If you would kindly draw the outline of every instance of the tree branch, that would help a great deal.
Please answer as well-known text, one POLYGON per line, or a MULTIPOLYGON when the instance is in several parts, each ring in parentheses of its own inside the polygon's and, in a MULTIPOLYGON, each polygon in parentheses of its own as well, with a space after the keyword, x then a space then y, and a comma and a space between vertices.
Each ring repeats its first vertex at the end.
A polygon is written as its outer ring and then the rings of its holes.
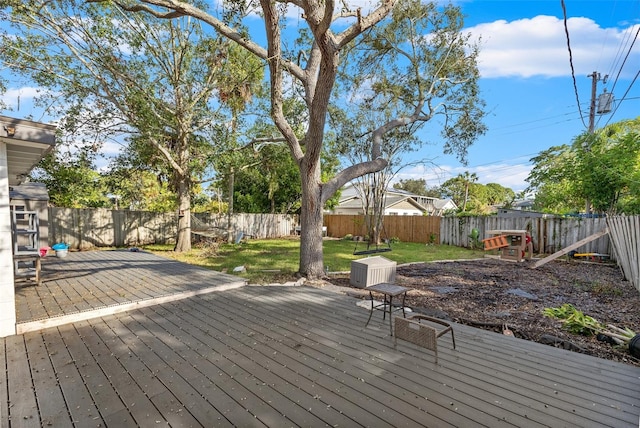
MULTIPOLYGON (((235 30, 213 16, 194 6, 186 2, 175 0, 140 0, 139 3, 130 5, 122 2, 116 2, 117 5, 124 10, 132 12, 141 12, 148 13, 159 18, 169 19, 187 15, 198 19, 212 26, 217 32, 251 52, 261 59, 268 60, 269 57, 267 49, 250 40, 246 39, 243 34, 235 30), (172 10, 172 12, 162 12, 144 4, 146 4, 160 7, 172 10)), ((298 79, 302 81, 304 78, 303 70, 294 62, 282 60, 282 66, 298 79)), ((108 0, 85 0, 91 3, 102 3, 108 0)))

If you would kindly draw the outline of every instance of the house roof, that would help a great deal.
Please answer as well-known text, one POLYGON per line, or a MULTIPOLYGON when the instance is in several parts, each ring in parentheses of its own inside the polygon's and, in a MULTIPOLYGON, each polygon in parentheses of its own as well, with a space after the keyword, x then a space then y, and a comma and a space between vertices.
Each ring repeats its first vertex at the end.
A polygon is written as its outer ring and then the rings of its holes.
MULTIPOLYGON (((423 211, 423 212, 428 210, 409 196, 395 195, 388 195, 385 199, 385 209, 387 209, 406 201, 412 205, 418 210, 423 211)), ((339 206, 344 209, 362 209, 362 204, 361 199, 357 196, 351 196, 340 201, 339 206)))
POLYGON ((439 200, 439 198, 434 197, 430 196, 426 196, 417 194, 401 189, 393 188, 389 188, 386 193, 390 193, 402 195, 415 198, 421 198, 435 200, 439 200))
POLYGON ((17 119, 0 115, 0 140, 6 144, 7 152, 7 165, 9 185, 14 186, 23 182, 26 176, 44 156, 54 148, 56 142, 55 137, 56 126, 31 121, 22 119, 17 119))
POLYGON ((428 210, 412 198, 413 197, 407 196, 396 195, 390 196, 388 195, 386 198, 386 208, 390 208, 402 202, 408 202, 419 210, 425 212, 428 210))
MULTIPOLYGON (((386 195, 386 201, 385 210, 402 202, 407 201, 421 211, 428 212, 432 209, 426 207, 419 202, 419 200, 429 200, 433 202, 433 208, 436 212, 448 209, 455 209, 458 207, 452 199, 441 199, 434 197, 418 195, 402 189, 388 188, 385 193, 386 195)), ((362 206, 359 195, 356 190, 354 183, 349 183, 343 188, 341 198, 339 202, 339 207, 346 209, 361 209, 362 206)))
POLYGON ((447 205, 451 205, 454 209, 458 207, 452 199, 435 199, 434 202, 434 207, 437 209, 443 209, 447 207, 447 205))
POLYGON ((28 182, 20 185, 10 187, 9 196, 13 200, 49 201, 49 195, 45 184, 41 183, 32 182, 28 182))

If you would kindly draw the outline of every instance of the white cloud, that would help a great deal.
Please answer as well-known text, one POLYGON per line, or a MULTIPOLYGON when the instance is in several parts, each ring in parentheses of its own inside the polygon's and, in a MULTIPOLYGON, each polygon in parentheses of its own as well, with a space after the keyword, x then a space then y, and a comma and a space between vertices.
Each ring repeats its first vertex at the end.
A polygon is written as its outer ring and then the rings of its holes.
POLYGON ((531 170, 532 166, 529 164, 513 164, 500 163, 485 166, 472 168, 469 172, 475 172, 479 178, 479 182, 483 184, 493 183, 497 183, 504 187, 508 187, 517 192, 523 190, 528 187, 528 183, 525 181, 531 170))
MULTIPOLYGON (((570 75, 569 55, 563 20, 557 17, 540 15, 533 18, 522 19, 509 22, 502 20, 477 25, 467 29, 475 38, 481 38, 481 49, 479 59, 479 64, 482 76, 491 78, 500 77, 523 77, 540 76, 553 77, 570 75)), ((635 34, 638 25, 625 28, 602 28, 591 18, 573 17, 566 20, 570 38, 573 62, 576 74, 589 74, 599 65, 613 63, 622 45, 629 40, 629 34, 635 34)), ((626 64, 637 64, 640 60, 640 44, 637 44, 626 64)))

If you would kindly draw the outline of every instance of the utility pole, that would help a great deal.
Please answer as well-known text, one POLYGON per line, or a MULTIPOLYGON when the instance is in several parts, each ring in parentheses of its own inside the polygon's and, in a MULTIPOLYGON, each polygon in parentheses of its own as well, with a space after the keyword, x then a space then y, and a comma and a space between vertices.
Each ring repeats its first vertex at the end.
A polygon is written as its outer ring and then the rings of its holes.
MULTIPOLYGON (((600 73, 595 71, 586 77, 592 77, 591 96, 590 102, 589 121, 589 125, 588 130, 589 134, 594 134, 595 123, 596 101, 597 83, 600 79, 600 73)), ((585 203, 585 214, 587 215, 591 214, 591 207, 590 200, 587 196, 585 203)), ((586 150, 589 150, 588 146, 586 150)))
POLYGON ((586 77, 592 77, 591 98, 590 103, 589 122, 589 126, 588 131, 590 134, 594 133, 595 122, 596 106, 596 101, 597 83, 600 79, 600 73, 595 71, 586 77))
MULTIPOLYGON (((596 102, 597 84, 601 79, 601 75, 596 70, 592 73, 586 77, 591 77, 592 81, 591 90, 590 109, 589 114, 589 122, 588 133, 592 135, 595 131, 596 102)), ((587 197, 585 205, 585 212, 587 215, 591 213, 591 208, 590 201, 587 197)), ((602 83, 606 83, 608 76, 609 75, 605 75, 602 83)), ((604 110, 597 112, 600 114, 609 112, 604 110)), ((589 147, 586 148, 589 150, 589 147)))

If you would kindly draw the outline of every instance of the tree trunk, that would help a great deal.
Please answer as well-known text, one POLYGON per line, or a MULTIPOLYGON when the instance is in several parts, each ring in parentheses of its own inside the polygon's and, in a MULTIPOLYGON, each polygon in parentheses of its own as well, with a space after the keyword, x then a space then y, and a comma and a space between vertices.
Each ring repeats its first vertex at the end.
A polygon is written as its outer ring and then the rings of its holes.
POLYGON ((227 217, 227 243, 231 245, 234 241, 233 219, 233 214, 234 206, 233 208, 234 191, 234 187, 235 175, 234 170, 232 167, 229 174, 228 192, 229 194, 228 204, 227 217))
POLYGON ((324 276, 323 250, 322 241, 323 209, 321 187, 315 178, 315 174, 306 172, 304 167, 301 167, 302 189, 301 223, 300 254, 300 260, 299 273, 308 279, 318 279, 324 276))
POLYGON ((178 228, 175 248, 174 246, 174 251, 179 252, 191 251, 191 238, 190 215, 190 196, 189 187, 185 180, 181 180, 177 187, 178 191, 178 202, 179 200, 178 209, 178 228))

